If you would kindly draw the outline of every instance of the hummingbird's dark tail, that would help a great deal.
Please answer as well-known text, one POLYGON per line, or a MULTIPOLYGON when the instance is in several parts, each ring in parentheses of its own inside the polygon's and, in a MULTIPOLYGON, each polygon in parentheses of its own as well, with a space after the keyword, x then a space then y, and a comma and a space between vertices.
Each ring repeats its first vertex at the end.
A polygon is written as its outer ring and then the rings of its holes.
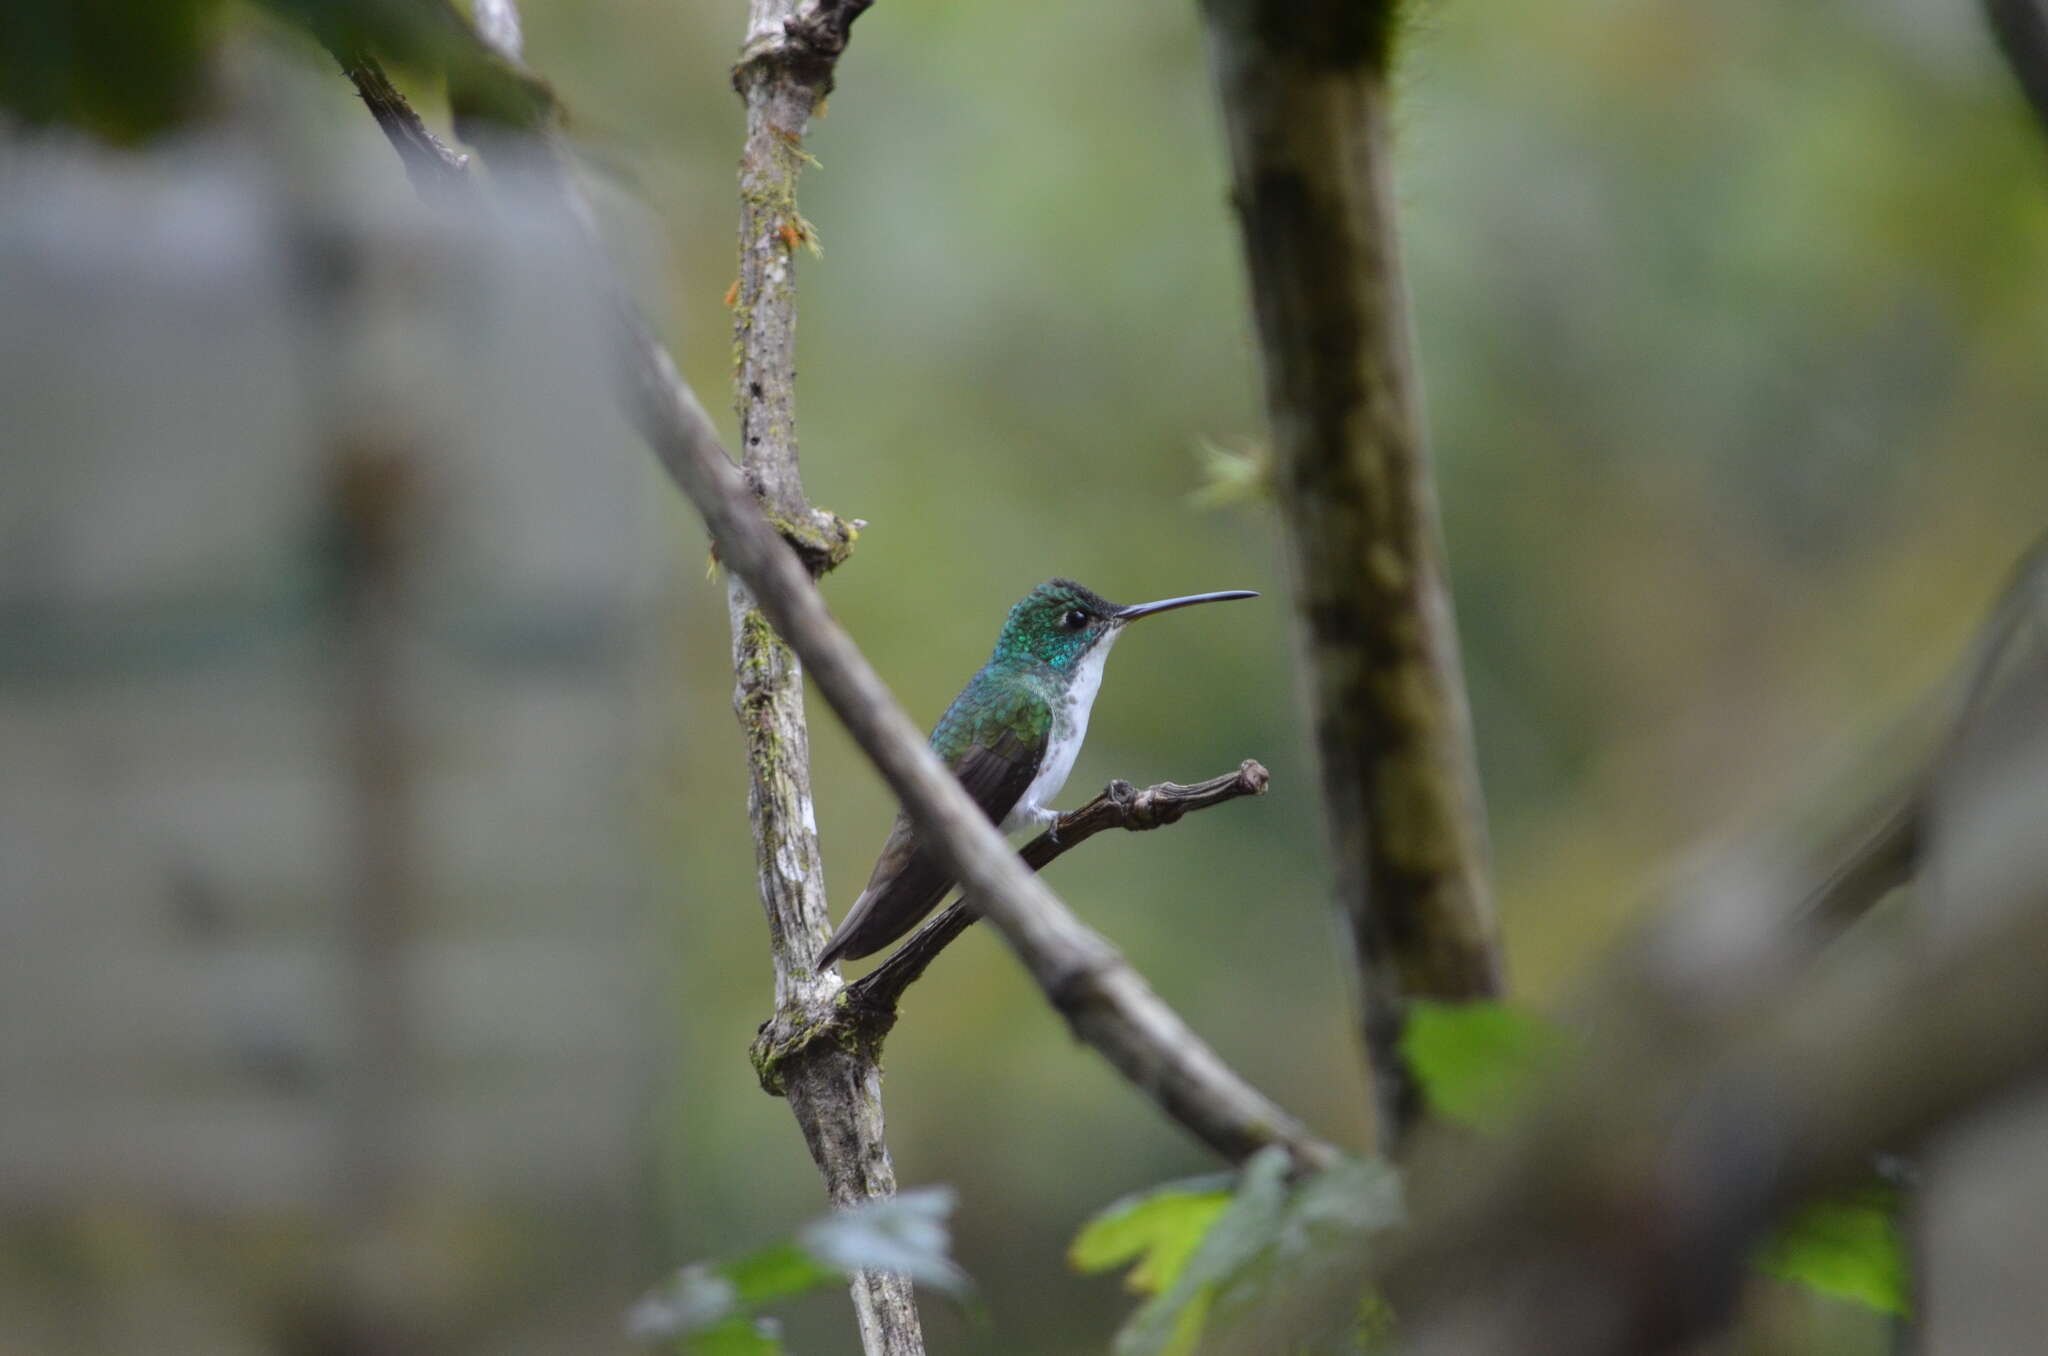
POLYGON ((817 966, 820 970, 840 959, 859 959, 870 955, 887 946, 914 926, 922 914, 903 914, 877 909, 878 893, 872 889, 863 892, 841 923, 818 958, 817 966))
POLYGON ((821 969, 839 959, 857 959, 873 954, 905 935, 941 901, 953 884, 951 876, 932 854, 918 846, 907 817, 899 816, 868 883, 819 956, 816 967, 821 969))
POLYGON ((871 954, 888 941, 865 945, 861 934, 870 917, 863 910, 868 900, 865 894, 835 931, 828 943, 817 959, 816 968, 821 970, 841 959, 858 959, 871 954))

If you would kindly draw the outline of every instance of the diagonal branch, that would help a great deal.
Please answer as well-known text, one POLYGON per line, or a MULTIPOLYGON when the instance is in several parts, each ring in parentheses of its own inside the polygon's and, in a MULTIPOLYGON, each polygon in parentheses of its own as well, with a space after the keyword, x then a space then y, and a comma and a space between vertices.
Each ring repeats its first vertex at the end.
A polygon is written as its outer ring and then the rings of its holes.
MULTIPOLYGON (((941 763, 847 634, 829 615, 800 553, 765 517, 744 478, 722 449, 712 422, 670 357, 614 282, 608 297, 628 415, 657 458, 700 513, 724 564, 749 586, 762 612, 805 664, 812 680, 898 796, 919 830, 1064 1014, 1079 1038, 1094 1046, 1138 1089, 1214 1150, 1236 1161, 1267 1145, 1283 1145, 1301 1166, 1327 1161, 1328 1148, 1235 1073, 1160 999, 1107 941, 1081 923, 1024 864, 941 763)), ((594 264, 608 268, 600 243, 565 171, 553 182, 563 209, 585 232, 584 246, 594 264)), ((528 133, 543 133, 545 124, 522 124, 528 133)))
POLYGON ((1277 494, 1294 560, 1297 614, 1304 634, 1339 905, 1355 946, 1380 1141, 1391 1152, 1421 1109, 1400 1051, 1406 999, 1462 1000, 1496 995, 1504 983, 1485 866, 1485 831, 1460 660, 1414 377, 1391 184, 1389 50, 1396 22, 1396 0, 1205 0, 1210 47, 1223 110, 1264 371, 1277 494))
POLYGON ((391 84, 379 61, 363 52, 336 53, 339 63, 399 157, 416 192, 429 203, 450 204, 466 200, 473 188, 469 155, 450 146, 433 132, 399 91, 391 84))
POLYGON ((2014 670, 2041 654, 2043 621, 2048 619, 2048 535, 2043 536, 2022 556, 1994 607, 1973 638, 1967 656, 1939 698, 1946 709, 1943 733, 1920 767, 1858 820, 1843 851, 1830 858, 1838 863, 1804 901, 1796 921, 1810 925, 1823 940, 1853 923, 1893 889, 1911 880, 1922 868, 1939 771, 1952 760, 2014 670))
POLYGON ((1986 17, 2003 55, 2042 130, 2048 131, 2048 5, 2042 0, 1984 0, 1986 17))

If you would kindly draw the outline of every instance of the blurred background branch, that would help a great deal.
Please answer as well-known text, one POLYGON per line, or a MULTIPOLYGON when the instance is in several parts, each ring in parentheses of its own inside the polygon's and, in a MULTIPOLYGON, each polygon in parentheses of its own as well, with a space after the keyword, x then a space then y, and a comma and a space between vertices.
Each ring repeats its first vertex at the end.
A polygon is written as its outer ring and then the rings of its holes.
POLYGON ((1989 25, 2010 70, 2044 133, 2048 133, 2048 8, 2039 0, 1984 0, 1984 9, 1989 25))
POLYGON ((372 446, 341 418, 328 479, 336 569, 334 630, 342 662, 335 743, 347 788, 346 845, 349 879, 342 915, 349 1050, 333 1188, 347 1231, 331 1305, 318 1306, 336 1351, 407 1356, 430 1348, 418 1285, 392 1276, 385 1260, 404 1246, 406 1205, 419 1189, 419 1169, 407 1128, 417 1115, 421 1048, 414 956, 423 921, 417 739, 404 639, 413 599, 424 492, 416 453, 372 446))
POLYGON ((2048 892, 2048 725, 2048 654, 2038 645, 2016 659, 1999 691, 1973 710, 1969 733, 1941 749, 1926 778, 1940 797, 1923 830, 1946 869, 1919 886, 1919 906, 1940 921, 1871 941, 1819 966, 1780 965, 1743 991, 1743 1002, 1705 1009, 1652 982, 1615 985, 1615 1000, 1591 1015, 1592 1049, 1531 1120, 1495 1153, 1439 1137, 1418 1150, 1411 1193, 1420 1224, 1392 1261, 1389 1291, 1407 1323, 1402 1349, 1430 1353, 1500 1350, 1642 1353, 1684 1349, 1727 1323, 1743 1268, 1766 1227, 1818 1193, 1855 1183, 1882 1154, 1916 1153, 1975 1114, 2037 1081, 2048 1059, 2048 892))
POLYGON ((1924 864, 1928 817, 1934 813, 1938 774, 1975 726, 2016 665, 2043 651, 2042 631, 2048 627, 2048 538, 2043 538, 2023 557, 1989 617, 1979 630, 1966 659, 1939 698, 1946 720, 1942 739, 1910 781, 1881 800, 1842 837, 1843 846, 1826 857, 1835 864, 1806 901, 1796 922, 1811 926, 1824 938, 1850 926, 1894 889, 1909 882, 1924 864))
POLYGON ((1303 632, 1338 905, 1355 949, 1380 1146, 1393 1152, 1422 1109, 1401 1054, 1404 1003, 1413 997, 1461 1001, 1500 993, 1503 967, 1487 876, 1484 816, 1429 459, 1424 444, 1392 190, 1391 51, 1398 25, 1395 0, 1209 0, 1204 9, 1226 128, 1273 435, 1272 476, 1292 558, 1297 618, 1303 632))

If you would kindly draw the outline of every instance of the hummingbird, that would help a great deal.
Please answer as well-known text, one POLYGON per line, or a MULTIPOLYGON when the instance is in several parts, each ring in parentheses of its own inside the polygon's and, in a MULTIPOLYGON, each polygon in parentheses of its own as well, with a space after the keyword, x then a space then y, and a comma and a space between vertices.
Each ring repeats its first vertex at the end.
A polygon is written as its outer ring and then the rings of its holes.
MULTIPOLYGON (((1036 587, 1011 609, 990 658, 949 705, 930 736, 930 745, 987 815, 1006 832, 1051 826, 1060 816, 1049 804, 1063 787, 1083 743, 1108 654, 1125 627, 1140 618, 1191 605, 1259 596, 1246 590, 1201 593, 1128 606, 1116 605, 1069 579, 1055 578, 1036 587)), ((899 813, 867 884, 817 960, 820 969, 838 959, 867 957, 905 934, 939 903, 954 883, 951 873, 921 841, 908 815, 899 813)))

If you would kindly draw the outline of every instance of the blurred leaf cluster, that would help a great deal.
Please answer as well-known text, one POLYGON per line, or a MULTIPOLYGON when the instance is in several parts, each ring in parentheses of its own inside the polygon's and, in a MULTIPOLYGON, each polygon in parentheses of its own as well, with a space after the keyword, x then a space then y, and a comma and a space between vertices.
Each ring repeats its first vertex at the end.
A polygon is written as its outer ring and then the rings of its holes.
MULTIPOLYGON (((1114 1348, 1119 1356, 1186 1356, 1198 1349, 1211 1322, 1221 1327, 1284 1303, 1311 1272, 1332 1266, 1355 1279, 1357 1250, 1370 1235, 1398 1225, 1403 1219, 1398 1174, 1377 1159, 1351 1159, 1290 1185, 1286 1152, 1268 1147, 1247 1163, 1233 1193, 1209 1178, 1170 1184, 1111 1205, 1091 1220, 1071 1246, 1069 1260, 1077 1269, 1093 1273, 1135 1261, 1126 1284, 1149 1297, 1119 1331, 1114 1348)), ((1338 1334, 1321 1334, 1315 1350, 1358 1351, 1362 1332, 1353 1326, 1338 1334)))
MULTIPOLYGON (((1544 1080, 1558 1074, 1573 1048, 1565 1032, 1547 1019, 1499 1002, 1460 1004, 1425 1002, 1413 1005, 1402 1045, 1429 1109, 1449 1123, 1497 1133, 1528 1107, 1544 1080)), ((1779 1226, 1757 1252, 1754 1264, 1764 1273, 1834 1299, 1846 1300, 1887 1316, 1908 1314, 1909 1271, 1899 1224, 1899 1187, 1888 1181, 1879 1181, 1810 1204, 1779 1226)))
POLYGON ((855 1271, 869 1269, 899 1272, 922 1287, 958 1297, 971 1292, 967 1277, 950 1258, 947 1221, 957 1198, 948 1188, 928 1186, 829 1214, 805 1226, 790 1240, 774 1243, 726 1263, 695 1263, 681 1269, 668 1283, 636 1304, 627 1319, 629 1331, 641 1341, 668 1343, 689 1356, 770 1356, 782 1350, 779 1325, 761 1312, 767 1306, 825 1287, 839 1287, 855 1271))
POLYGON ((209 47, 217 34, 218 0, 12 0, 0 8, 0 107, 30 124, 68 123, 114 141, 133 142, 191 117, 200 99, 209 47))

